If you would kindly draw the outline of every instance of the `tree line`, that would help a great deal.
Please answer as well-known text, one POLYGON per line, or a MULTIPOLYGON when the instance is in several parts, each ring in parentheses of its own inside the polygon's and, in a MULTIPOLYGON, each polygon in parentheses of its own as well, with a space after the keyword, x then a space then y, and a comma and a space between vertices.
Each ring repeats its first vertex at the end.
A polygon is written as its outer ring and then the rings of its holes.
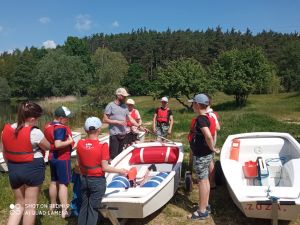
POLYGON ((205 31, 179 30, 175 31, 169 30, 160 32, 143 28, 129 33, 113 34, 95 34, 81 39, 77 37, 68 37, 64 44, 54 49, 28 47, 21 51, 17 49, 11 54, 5 52, 0 55, 0 99, 8 99, 12 97, 38 98, 49 96, 78 95, 88 95, 93 103, 103 105, 108 101, 114 93, 115 88, 121 85, 127 87, 132 95, 152 95, 157 97, 164 95, 175 98, 183 104, 182 97, 190 98, 194 94, 199 91, 210 93, 218 90, 235 96, 236 103, 240 105, 245 103, 249 93, 269 93, 283 91, 300 91, 300 38, 298 33, 279 33, 271 31, 263 31, 254 35, 249 29, 244 33, 232 29, 223 32, 220 26, 214 29, 209 28, 205 31))

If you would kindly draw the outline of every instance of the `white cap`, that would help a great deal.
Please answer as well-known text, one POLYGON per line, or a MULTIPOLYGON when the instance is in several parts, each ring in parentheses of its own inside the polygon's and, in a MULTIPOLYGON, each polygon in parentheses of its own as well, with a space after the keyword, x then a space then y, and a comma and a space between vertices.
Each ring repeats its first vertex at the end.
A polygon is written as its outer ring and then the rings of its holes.
POLYGON ((168 102, 168 98, 167 97, 163 97, 162 96, 161 101, 168 102))
POLYGON ((130 95, 126 90, 125 88, 118 88, 116 91, 116 95, 129 96, 130 95))
POLYGON ((90 117, 86 119, 84 128, 85 128, 86 131, 96 130, 100 128, 102 125, 102 123, 100 119, 96 117, 90 117))
POLYGON ((126 104, 128 104, 135 105, 135 101, 132 99, 128 99, 126 102, 126 104))

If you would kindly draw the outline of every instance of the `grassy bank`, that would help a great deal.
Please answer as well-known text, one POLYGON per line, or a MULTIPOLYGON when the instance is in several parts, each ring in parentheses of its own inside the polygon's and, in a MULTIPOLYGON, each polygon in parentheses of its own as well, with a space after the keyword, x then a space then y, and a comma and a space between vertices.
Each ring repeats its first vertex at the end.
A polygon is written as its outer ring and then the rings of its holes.
MULTIPOLYGON (((214 98, 214 109, 219 112, 222 125, 221 131, 218 134, 218 141, 217 146, 221 147, 227 136, 231 134, 246 132, 263 131, 287 132, 291 134, 300 142, 300 96, 296 94, 258 95, 250 96, 248 106, 241 108, 235 108, 232 96, 228 96, 218 92, 214 98)), ((192 193, 185 193, 181 187, 169 203, 157 212, 142 220, 129 220, 127 224, 199 224, 200 221, 193 223, 185 218, 192 210, 192 204, 198 201, 196 184, 192 193)), ((200 224, 217 224, 221 225, 246 224, 254 225, 259 224, 270 224, 269 220, 254 219, 246 218, 236 207, 229 196, 226 186, 221 186, 211 192, 212 215, 210 219, 200 224)), ((173 112, 175 121, 173 134, 168 139, 184 142, 185 152, 189 151, 188 144, 186 138, 190 121, 195 114, 186 110, 172 98, 169 105, 173 112)), ((8 181, 7 174, 0 174, 0 224, 4 224, 9 212, 9 206, 13 201, 13 196, 8 181)), ((140 111, 144 124, 150 129, 152 117, 155 107, 159 106, 159 101, 155 101, 150 97, 135 97, 137 107, 140 111)), ((98 109, 91 111, 84 108, 84 100, 79 100, 68 103, 68 107, 83 111, 79 119, 82 125, 85 117, 91 114, 100 116, 102 112, 98 109)), ((56 216, 38 216, 37 224, 76 224, 76 220, 71 218, 65 221, 56 216)), ((50 171, 47 167, 46 180, 43 185, 39 203, 48 203, 48 188, 50 180, 50 171)), ((291 222, 280 221, 280 224, 300 225, 300 217, 297 221, 291 222)), ((50 105, 48 102, 45 106, 49 107, 49 112, 61 102, 50 105)), ((78 128, 78 123, 73 122, 71 125, 73 129, 78 128)), ((110 224, 107 220, 102 224, 110 224)), ((150 135, 149 139, 156 138, 150 135)), ((186 167, 186 159, 184 165, 186 167)))

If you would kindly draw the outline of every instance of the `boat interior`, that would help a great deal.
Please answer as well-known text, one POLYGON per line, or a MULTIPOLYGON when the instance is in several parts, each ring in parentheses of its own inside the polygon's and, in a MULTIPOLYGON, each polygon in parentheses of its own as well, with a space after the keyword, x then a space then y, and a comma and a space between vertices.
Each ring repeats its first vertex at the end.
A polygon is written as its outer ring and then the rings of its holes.
POLYGON ((123 176, 113 173, 109 174, 107 178, 107 183, 106 198, 113 193, 113 197, 140 197, 144 196, 156 188, 173 178, 176 172, 174 167, 180 166, 179 153, 180 151, 178 147, 173 147, 163 146, 155 147, 150 146, 148 147, 134 149, 126 155, 115 165, 119 168, 124 168, 129 170, 128 176, 123 176))
MULTIPOLYGON (((244 186, 246 191, 247 187, 254 187, 250 189, 248 188, 248 196, 253 192, 253 196, 259 196, 259 188, 254 188, 262 186, 270 188, 275 187, 280 192, 278 195, 283 195, 286 197, 299 196, 300 184, 300 176, 296 174, 300 171, 300 149, 296 144, 283 137, 241 137, 243 138, 233 139, 231 143, 230 149, 225 156, 225 160, 221 164, 229 169, 232 176, 226 178, 230 180, 231 183, 240 186, 244 186), (295 194, 293 191, 295 188, 295 194)), ((265 190, 261 195, 266 196, 265 190)))

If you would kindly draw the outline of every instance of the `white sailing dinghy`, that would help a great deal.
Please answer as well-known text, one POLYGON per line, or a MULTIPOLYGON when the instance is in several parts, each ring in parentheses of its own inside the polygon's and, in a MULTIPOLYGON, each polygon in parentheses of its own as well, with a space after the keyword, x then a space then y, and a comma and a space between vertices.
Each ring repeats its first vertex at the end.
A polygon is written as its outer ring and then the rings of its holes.
POLYGON ((296 219, 300 212, 300 145, 292 136, 286 133, 261 132, 259 133, 249 133, 229 135, 222 148, 220 159, 223 172, 225 176, 230 194, 234 202, 243 213, 248 217, 272 219, 291 220, 296 219))
POLYGON ((135 144, 129 147, 111 161, 111 165, 119 168, 123 168, 136 171, 136 176, 134 181, 130 180, 123 176, 113 173, 106 174, 107 186, 105 196, 102 201, 102 205, 106 207, 100 210, 104 216, 109 218, 113 224, 117 224, 117 218, 144 218, 151 214, 163 206, 172 198, 178 187, 180 179, 182 160, 183 162, 183 145, 180 143, 171 143, 150 142, 146 143, 135 144))

